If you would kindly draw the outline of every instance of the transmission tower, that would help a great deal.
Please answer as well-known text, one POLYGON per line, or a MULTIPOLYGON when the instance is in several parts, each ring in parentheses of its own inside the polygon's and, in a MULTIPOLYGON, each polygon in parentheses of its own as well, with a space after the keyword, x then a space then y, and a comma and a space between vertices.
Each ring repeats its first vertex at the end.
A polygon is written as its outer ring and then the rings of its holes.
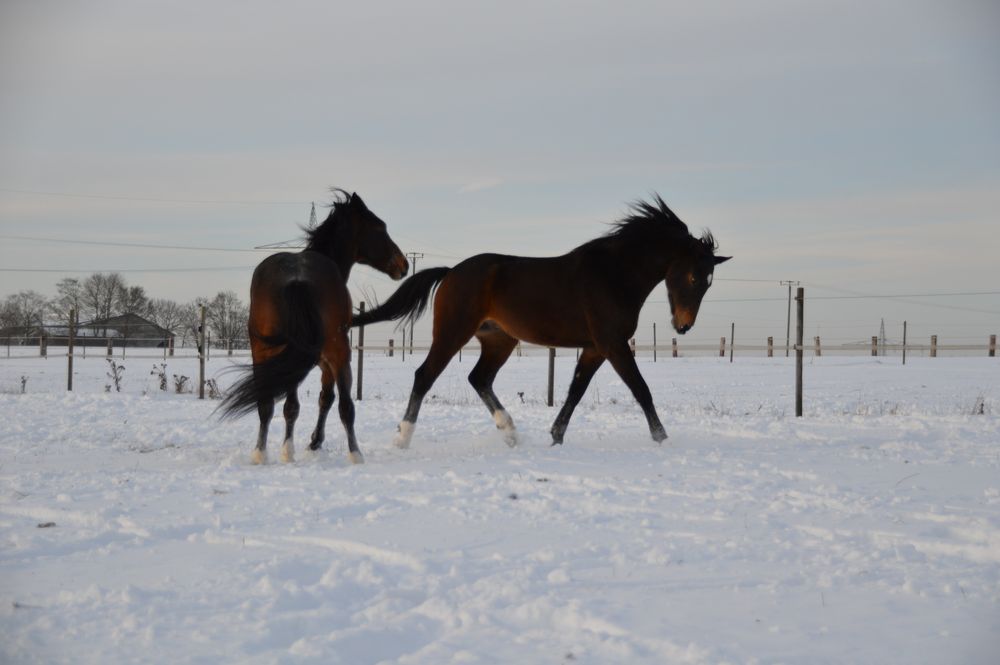
POLYGON ((312 202, 310 215, 308 225, 308 229, 311 230, 315 229, 318 223, 317 218, 315 206, 315 202, 312 202))

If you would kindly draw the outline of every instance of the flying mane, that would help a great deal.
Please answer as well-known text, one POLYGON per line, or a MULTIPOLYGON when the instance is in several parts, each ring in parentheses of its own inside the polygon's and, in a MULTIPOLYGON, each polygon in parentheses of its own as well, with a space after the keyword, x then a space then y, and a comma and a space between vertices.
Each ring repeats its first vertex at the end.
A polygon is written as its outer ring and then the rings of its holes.
POLYGON ((323 222, 312 229, 304 228, 306 244, 306 249, 313 250, 322 249, 330 246, 335 234, 337 219, 347 208, 351 196, 344 190, 337 188, 330 188, 334 196, 330 212, 323 222))
POLYGON ((641 243, 665 237, 681 241, 689 239, 701 245, 701 249, 712 255, 717 248, 717 244, 712 234, 706 230, 699 239, 690 235, 688 227, 667 205, 658 194, 653 193, 653 202, 638 200, 629 204, 629 212, 621 219, 611 224, 611 230, 601 237, 590 241, 584 245, 599 244, 617 240, 631 243, 636 242, 641 243))

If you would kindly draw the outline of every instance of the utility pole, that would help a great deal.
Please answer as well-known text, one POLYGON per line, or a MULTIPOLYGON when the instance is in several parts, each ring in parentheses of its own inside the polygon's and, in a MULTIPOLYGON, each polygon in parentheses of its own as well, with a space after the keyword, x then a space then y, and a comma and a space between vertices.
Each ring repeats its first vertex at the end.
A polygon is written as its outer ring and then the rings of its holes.
POLYGON ((790 280, 785 280, 778 282, 782 285, 788 285, 788 302, 786 326, 786 357, 789 357, 790 345, 790 318, 792 294, 792 286, 798 286, 801 282, 790 280))
MULTIPOLYGON (((416 267, 417 265, 417 260, 424 257, 424 253, 412 252, 407 252, 406 255, 410 260, 412 267, 412 272, 414 275, 417 271, 416 267)), ((410 333, 410 354, 413 355, 413 332, 414 322, 411 318, 410 333)))

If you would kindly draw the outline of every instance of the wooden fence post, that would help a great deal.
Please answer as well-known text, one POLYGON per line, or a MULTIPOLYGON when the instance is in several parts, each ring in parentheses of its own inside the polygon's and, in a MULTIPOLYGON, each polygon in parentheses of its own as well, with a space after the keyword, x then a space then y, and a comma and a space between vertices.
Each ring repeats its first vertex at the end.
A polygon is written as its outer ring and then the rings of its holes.
POLYGON ((820 336, 814 336, 815 357, 821 357, 821 343, 820 336))
POLYGON ((548 371, 547 404, 550 407, 554 405, 554 370, 556 350, 552 347, 549 348, 548 371))
POLYGON ((199 360, 199 399, 204 399, 205 393, 205 371, 206 349, 206 333, 205 329, 206 313, 205 305, 200 305, 200 314, 199 318, 200 322, 198 333, 199 341, 198 340, 199 360))
POLYGON ((672 337, 672 357, 675 358, 679 357, 678 352, 678 342, 676 337, 672 337))
POLYGON ((227 339, 227 353, 228 357, 233 355, 233 351, 232 338, 227 339))
POLYGON ((68 367, 67 390, 72 392, 73 386, 73 367, 74 355, 75 321, 76 312, 75 308, 71 308, 69 315, 68 351, 67 353, 68 359, 68 367))
POLYGON ((802 417, 803 385, 803 340, 804 318, 804 287, 798 287, 796 296, 797 310, 796 356, 796 402, 795 407, 796 413, 796 417, 802 417))
POLYGON ((106 352, 107 357, 112 357, 113 352, 113 348, 112 339, 109 335, 106 339, 107 343, 107 354, 106 352))
POLYGON ((720 338, 720 344, 719 357, 725 357, 726 338, 724 336, 720 338))
POLYGON ((937 335, 931 335, 930 344, 930 357, 937 357, 937 335))
MULTIPOLYGON (((357 371, 357 392, 356 399, 361 402, 363 393, 363 371, 364 367, 363 363, 364 357, 363 353, 364 341, 364 330, 365 326, 361 325, 358 329, 357 371)), ((364 314, 366 306, 364 301, 359 302, 359 314, 364 314)))
POLYGON ((388 356, 393 358, 394 354, 394 339, 390 338, 388 342, 388 356))
POLYGON ((175 349, 175 337, 172 333, 168 339, 168 355, 173 358, 175 349))
POLYGON ((996 357, 996 334, 991 334, 989 340, 989 344, 988 357, 996 357))
POLYGON ((47 338, 43 330, 39 338, 39 342, 40 356, 47 358, 47 338))
POLYGON ((767 341, 767 357, 773 357, 773 336, 768 336, 767 341))
POLYGON ((872 336, 871 341, 871 357, 878 357, 878 336, 872 336))

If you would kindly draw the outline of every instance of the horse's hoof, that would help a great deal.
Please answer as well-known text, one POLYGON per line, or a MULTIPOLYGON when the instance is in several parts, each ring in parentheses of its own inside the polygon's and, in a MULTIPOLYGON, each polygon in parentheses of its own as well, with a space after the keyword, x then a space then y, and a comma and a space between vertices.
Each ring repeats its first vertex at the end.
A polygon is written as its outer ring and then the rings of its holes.
POLYGON ((281 459, 283 463, 290 463, 294 462, 294 444, 290 441, 286 441, 283 445, 281 451, 281 459))
POLYGON ((661 430, 661 431, 657 432, 653 434, 653 439, 658 445, 662 445, 663 442, 669 438, 666 432, 661 430))
POLYGON ((263 465, 267 464, 267 455, 266 450, 255 449, 251 456, 251 463, 255 465, 263 465))
POLYGON ((398 427, 398 432, 394 440, 394 446, 400 449, 405 449, 409 448, 411 438, 416 425, 407 421, 402 421, 398 427))
POLYGON ((512 429, 503 433, 503 439, 508 447, 513 448, 518 446, 519 440, 517 434, 515 430, 512 429))
POLYGON ((553 447, 559 445, 559 446, 563 445, 563 441, 560 439, 561 440, 556 440, 554 439, 550 445, 550 447, 553 447))
POLYGON ((362 453, 359 451, 355 451, 353 452, 349 452, 348 457, 350 461, 354 464, 364 464, 364 459, 362 453))

